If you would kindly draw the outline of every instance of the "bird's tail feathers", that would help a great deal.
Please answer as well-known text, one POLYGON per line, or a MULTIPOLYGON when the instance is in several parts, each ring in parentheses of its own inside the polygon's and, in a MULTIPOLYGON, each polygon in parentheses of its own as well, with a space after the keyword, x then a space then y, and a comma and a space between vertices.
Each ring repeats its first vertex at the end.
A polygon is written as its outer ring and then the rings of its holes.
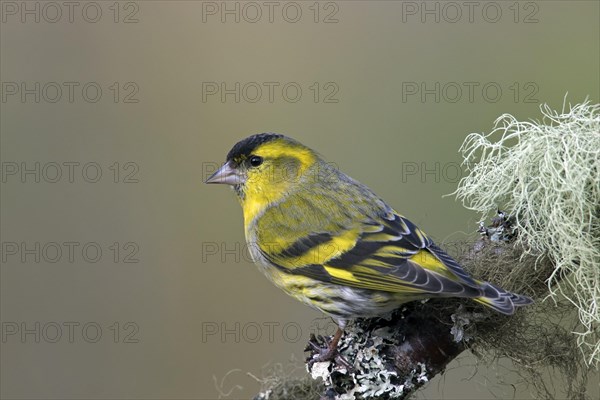
POLYGON ((501 313, 508 315, 512 315, 517 307, 525 306, 533 303, 533 300, 529 297, 508 292, 490 283, 485 282, 481 284, 485 295, 472 299, 501 313))

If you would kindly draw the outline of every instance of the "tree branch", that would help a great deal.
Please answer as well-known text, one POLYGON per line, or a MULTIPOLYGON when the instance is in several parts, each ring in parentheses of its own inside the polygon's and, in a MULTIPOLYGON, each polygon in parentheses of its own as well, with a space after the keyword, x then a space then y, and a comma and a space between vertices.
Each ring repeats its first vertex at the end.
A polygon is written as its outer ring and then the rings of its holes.
MULTIPOLYGON (((385 399, 392 398, 405 399, 438 374, 443 372, 448 364, 465 350, 481 344, 486 348, 494 344, 504 355, 525 360, 541 355, 511 354, 512 339, 526 341, 518 334, 528 313, 526 309, 519 309, 514 316, 504 316, 466 299, 447 298, 408 303, 396 311, 388 318, 358 319, 348 327, 339 345, 340 354, 354 366, 355 370, 348 371, 343 365, 328 362, 315 364, 308 368, 313 379, 322 378, 325 384, 320 390, 320 399, 354 398, 385 399)), ((508 290, 538 298, 547 292, 546 280, 553 269, 549 261, 531 256, 524 257, 521 250, 506 242, 512 240, 515 234, 510 220, 500 213, 490 226, 479 229, 484 237, 456 258, 467 270, 479 279, 489 280, 508 290)), ((277 388, 270 388, 269 399, 285 398, 276 396, 277 388)), ((523 352, 522 348, 514 345, 515 353, 523 352)), ((307 361, 315 355, 311 352, 307 361)), ((532 353, 538 350, 531 348, 532 353)))

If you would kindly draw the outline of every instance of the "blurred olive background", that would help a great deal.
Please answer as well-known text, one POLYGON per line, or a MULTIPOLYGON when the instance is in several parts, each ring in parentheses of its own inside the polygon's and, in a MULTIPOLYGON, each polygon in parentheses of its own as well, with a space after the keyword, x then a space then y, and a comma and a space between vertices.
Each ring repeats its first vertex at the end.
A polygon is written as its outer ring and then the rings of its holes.
MULTIPOLYGON (((475 2, 472 15, 463 3, 382 1, 288 2, 261 3, 180 1, 76 2, 71 13, 62 2, 2 2, 1 49, 2 264, 1 273, 1 394, 3 398, 105 398, 176 399, 251 398, 261 388, 258 379, 281 363, 290 374, 302 374, 288 363, 303 359, 302 351, 311 330, 332 328, 321 315, 281 293, 260 274, 245 254, 241 209, 230 189, 202 184, 234 143, 250 134, 271 131, 287 134, 318 150, 324 157, 370 187, 440 242, 464 239, 475 231, 479 217, 446 195, 454 190, 460 176, 458 149, 467 133, 489 131, 496 117, 509 112, 522 119, 537 118, 542 101, 560 109, 567 91, 569 102, 599 101, 599 3, 595 1, 475 2), (41 178, 22 170, 37 167, 41 178), (61 167, 62 177, 57 179, 55 162, 61 167)), ((487 367, 466 353, 418 395, 422 398, 532 398, 529 390, 507 362, 487 367)), ((589 395, 598 396, 597 377, 591 377, 589 395)))

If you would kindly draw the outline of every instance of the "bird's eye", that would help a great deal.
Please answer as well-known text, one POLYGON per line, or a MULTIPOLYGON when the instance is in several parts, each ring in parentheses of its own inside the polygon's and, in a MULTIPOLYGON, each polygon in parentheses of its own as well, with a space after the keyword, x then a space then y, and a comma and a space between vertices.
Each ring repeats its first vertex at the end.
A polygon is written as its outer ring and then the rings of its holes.
POLYGON ((263 158, 259 156, 252 156, 249 160, 251 166, 253 167, 257 167, 262 164, 263 160, 263 158))

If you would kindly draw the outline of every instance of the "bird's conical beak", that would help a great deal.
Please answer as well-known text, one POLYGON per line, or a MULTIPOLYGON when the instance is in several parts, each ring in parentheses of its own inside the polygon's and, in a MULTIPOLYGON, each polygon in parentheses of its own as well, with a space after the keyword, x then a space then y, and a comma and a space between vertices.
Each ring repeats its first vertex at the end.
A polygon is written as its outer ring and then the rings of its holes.
POLYGON ((231 162, 227 162, 218 170, 205 181, 205 183, 216 184, 221 184, 236 185, 244 183, 245 177, 236 169, 231 166, 231 162))

